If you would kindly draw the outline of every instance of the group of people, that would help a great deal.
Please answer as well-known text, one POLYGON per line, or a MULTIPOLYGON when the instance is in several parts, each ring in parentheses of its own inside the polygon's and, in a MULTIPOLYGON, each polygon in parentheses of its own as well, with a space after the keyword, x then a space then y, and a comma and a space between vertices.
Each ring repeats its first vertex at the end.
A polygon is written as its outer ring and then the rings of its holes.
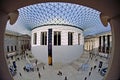
MULTIPOLYGON (((91 67, 89 72, 88 76, 91 76, 92 70, 97 68, 97 65, 93 65, 95 66, 91 67)), ((91 59, 92 60, 95 55, 91 50, 89 53, 89 59, 91 59)), ((102 61, 99 61, 98 68, 98 72, 101 70, 103 63, 102 61)), ((87 80, 87 77, 85 77, 84 80, 87 80)), ((95 59, 95 62, 99 60, 97 59, 95 59)))
MULTIPOLYGON (((62 76, 63 75, 61 71, 58 71, 57 75, 62 76)), ((65 76, 64 80, 68 80, 67 76, 65 76)))
MULTIPOLYGON (((39 70, 39 67, 37 66, 38 64, 38 60, 36 60, 35 63, 37 67, 38 68, 36 68, 38 73, 38 77, 41 78, 41 74, 39 70)), ((98 70, 99 72, 102 67, 103 63, 102 61, 101 61, 99 61, 98 69, 100 70, 98 70)), ((97 66, 96 65, 92 67, 91 66, 90 71, 88 75, 90 76, 92 72, 93 69, 96 69, 97 66)), ((88 67, 89 66, 87 62, 86 64, 82 65, 82 69, 86 70, 88 67)), ((15 69, 16 71, 17 69, 16 61, 13 61, 13 66, 15 69)), ((62 76, 63 76, 63 73, 60 71, 58 71, 57 75, 62 76)), ((94 53, 90 52, 90 57, 89 55, 90 59, 92 59, 94 55, 92 54, 94 53)), ((65 75, 64 80, 68 80, 68 77, 66 76, 65 75)), ((85 77, 84 80, 87 80, 87 77, 85 77)), ((43 71, 45 69, 44 65, 43 67, 43 71)), ((20 76, 23 76, 21 75, 23 74, 19 73, 20 76)), ((19 57, 16 59, 20 60, 19 57)), ((97 61, 96 58, 95 61, 97 61)), ((23 56, 22 55, 22 57, 23 57, 23 56)), ((13 57, 12 58, 13 60, 13 57)), ((21 57, 21 59, 22 59, 22 58, 21 57)))

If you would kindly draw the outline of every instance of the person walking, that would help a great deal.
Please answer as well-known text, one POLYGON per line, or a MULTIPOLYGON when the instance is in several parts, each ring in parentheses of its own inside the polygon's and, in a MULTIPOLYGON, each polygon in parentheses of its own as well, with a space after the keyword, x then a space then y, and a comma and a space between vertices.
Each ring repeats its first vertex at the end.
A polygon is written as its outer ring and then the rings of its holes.
POLYGON ((38 77, 41 78, 41 75, 39 71, 38 73, 38 77))
POLYGON ((43 71, 45 69, 44 65, 43 67, 43 71))
POLYGON ((93 67, 92 66, 90 70, 92 71, 93 67))
POLYGON ((87 77, 85 77, 84 80, 87 80, 87 77))
POLYGON ((97 66, 95 64, 94 68, 95 70, 97 66))
POLYGON ((64 80, 68 80, 66 75, 64 80))
POLYGON ((37 66, 37 71, 39 71, 39 68, 37 66))
POLYGON ((89 77, 91 74, 91 72, 89 72, 89 77))
POLYGON ((36 66, 38 62, 38 61, 37 59, 35 62, 36 66))

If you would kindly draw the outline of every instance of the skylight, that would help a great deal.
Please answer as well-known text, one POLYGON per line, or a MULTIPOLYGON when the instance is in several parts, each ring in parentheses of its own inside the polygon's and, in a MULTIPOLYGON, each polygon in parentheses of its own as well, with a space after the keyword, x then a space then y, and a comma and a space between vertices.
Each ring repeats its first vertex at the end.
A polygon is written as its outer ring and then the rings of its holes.
POLYGON ((108 31, 110 30, 110 26, 106 27, 103 26, 100 20, 99 16, 100 12, 91 8, 80 5, 68 3, 54 2, 48 2, 46 3, 41 3, 28 6, 18 9, 19 13, 19 17, 17 22, 22 24, 26 29, 30 31, 34 28, 42 25, 55 24, 65 24, 74 26, 82 28, 84 31, 84 35, 94 34, 99 33, 104 31, 108 31))

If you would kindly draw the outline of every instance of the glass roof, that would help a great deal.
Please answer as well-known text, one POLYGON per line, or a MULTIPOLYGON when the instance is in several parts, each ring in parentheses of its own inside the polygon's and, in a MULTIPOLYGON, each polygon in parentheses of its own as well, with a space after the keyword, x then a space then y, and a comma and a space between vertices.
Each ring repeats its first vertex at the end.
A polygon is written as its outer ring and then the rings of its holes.
MULTIPOLYGON (((21 31, 23 27, 23 30, 30 31, 34 28, 38 26, 46 25, 51 24, 65 24, 75 26, 83 29, 84 30, 84 34, 85 36, 87 35, 91 35, 96 34, 102 32, 111 30, 109 24, 108 27, 104 27, 101 22, 99 16, 100 12, 91 8, 90 8, 80 5, 68 3, 54 2, 46 2, 48 3, 44 3, 36 4, 28 6, 18 9, 19 13, 19 16, 17 21, 15 25, 19 26, 21 25, 21 31)), ((8 23, 7 27, 14 26, 14 25, 9 25, 8 23)), ((16 29, 18 29, 17 26, 16 29)), ((18 32, 20 30, 19 28, 18 32)))

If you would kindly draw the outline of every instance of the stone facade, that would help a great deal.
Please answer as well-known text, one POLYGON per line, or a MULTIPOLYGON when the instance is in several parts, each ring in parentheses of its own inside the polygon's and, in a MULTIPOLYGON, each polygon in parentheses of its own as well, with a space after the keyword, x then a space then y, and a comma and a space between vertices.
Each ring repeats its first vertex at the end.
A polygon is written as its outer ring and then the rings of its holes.
POLYGON ((87 51, 93 51, 95 53, 111 53, 112 45, 112 36, 111 32, 106 32, 98 34, 91 36, 86 36, 85 38, 85 42, 84 49, 87 51), (109 36, 109 43, 108 42, 108 37, 106 36, 109 36), (104 40, 103 38, 104 36, 104 40), (107 45, 109 44, 109 46, 107 45), (101 37, 101 38, 100 39, 100 37, 101 37), (103 47, 103 45, 104 45, 104 46, 103 47), (104 49, 104 50, 103 51, 103 49, 104 49))
POLYGON ((30 43, 31 39, 29 35, 25 35, 15 32, 7 30, 6 30, 4 38, 4 51, 6 55, 6 56, 10 56, 23 53, 23 51, 27 50, 28 48, 30 51, 30 43))

